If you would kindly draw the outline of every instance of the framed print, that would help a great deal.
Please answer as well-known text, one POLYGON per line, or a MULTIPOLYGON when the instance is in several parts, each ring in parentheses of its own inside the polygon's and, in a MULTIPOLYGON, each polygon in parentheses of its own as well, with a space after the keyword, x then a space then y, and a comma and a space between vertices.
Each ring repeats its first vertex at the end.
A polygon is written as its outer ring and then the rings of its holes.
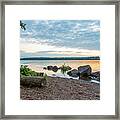
POLYGON ((118 91, 119 87, 119 70, 118 66, 119 40, 119 1, 79 1, 16 1, 2 2, 2 9, 1 18, 2 22, 1 26, 1 52, 2 50, 1 59, 1 118, 16 119, 89 119, 119 119, 119 95, 118 91))

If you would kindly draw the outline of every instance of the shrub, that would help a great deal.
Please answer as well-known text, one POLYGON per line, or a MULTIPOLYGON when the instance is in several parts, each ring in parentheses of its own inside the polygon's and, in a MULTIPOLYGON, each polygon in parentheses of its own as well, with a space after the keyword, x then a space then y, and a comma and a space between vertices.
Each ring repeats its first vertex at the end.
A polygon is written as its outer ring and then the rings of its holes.
POLYGON ((30 75, 31 71, 30 69, 29 69, 27 65, 23 65, 25 66, 21 65, 20 70, 20 75, 23 76, 30 76, 31 74, 30 75))
POLYGON ((43 73, 40 73, 36 72, 29 68, 28 67, 27 65, 21 65, 20 70, 20 76, 42 76, 43 73))

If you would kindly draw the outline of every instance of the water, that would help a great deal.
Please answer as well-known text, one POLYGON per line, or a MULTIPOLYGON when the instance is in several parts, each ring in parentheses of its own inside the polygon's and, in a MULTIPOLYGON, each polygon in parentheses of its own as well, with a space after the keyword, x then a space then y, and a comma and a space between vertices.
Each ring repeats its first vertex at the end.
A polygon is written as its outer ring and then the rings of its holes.
MULTIPOLYGON (((70 76, 65 73, 63 74, 60 69, 56 72, 55 72, 48 70, 44 70, 43 67, 46 67, 50 65, 55 66, 55 65, 59 67, 63 65, 64 64, 71 67, 72 69, 76 69, 80 66, 85 65, 90 65, 92 69, 92 72, 99 71, 100 71, 100 61, 98 60, 22 60, 19 62, 23 65, 28 65, 28 67, 37 72, 43 72, 47 74, 48 76, 57 77, 70 78, 74 78, 70 76)), ((77 77, 73 79, 78 79, 78 77, 77 77)), ((92 82, 96 82, 94 79, 92 82)))

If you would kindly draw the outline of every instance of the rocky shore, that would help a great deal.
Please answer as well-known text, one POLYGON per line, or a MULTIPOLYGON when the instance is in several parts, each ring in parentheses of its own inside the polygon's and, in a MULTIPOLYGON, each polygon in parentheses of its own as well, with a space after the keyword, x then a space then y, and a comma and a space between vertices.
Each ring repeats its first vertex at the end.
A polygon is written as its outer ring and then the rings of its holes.
POLYGON ((89 80, 93 79, 97 81, 100 81, 100 71, 92 72, 92 69, 90 65, 79 66, 78 68, 74 69, 73 70, 70 66, 66 66, 64 63, 64 65, 60 67, 56 66, 51 66, 53 65, 42 68, 44 69, 47 70, 45 69, 50 70, 56 72, 60 69, 63 73, 68 73, 66 74, 74 78, 79 77, 79 79, 84 79, 89 80))
MULTIPOLYGON (((20 86, 20 99, 25 100, 99 100, 100 98, 100 84, 89 82, 91 81, 86 81, 79 79, 81 80, 69 79, 65 78, 51 77, 48 76, 47 80, 47 84, 46 85, 41 87, 42 86, 29 86, 24 84, 24 81, 20 86)), ((35 81, 35 78, 33 77, 27 77, 26 81, 28 80, 33 81, 31 80, 35 81)), ((37 78, 38 84, 40 79, 41 82, 41 78, 37 78)))

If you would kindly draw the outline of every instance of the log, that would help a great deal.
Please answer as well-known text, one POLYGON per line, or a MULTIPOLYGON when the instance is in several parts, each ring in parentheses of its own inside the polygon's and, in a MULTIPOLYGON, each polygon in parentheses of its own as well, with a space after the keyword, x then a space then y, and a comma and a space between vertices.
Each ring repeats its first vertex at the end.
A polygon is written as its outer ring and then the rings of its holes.
POLYGON ((20 85, 26 86, 29 87, 40 87, 48 85, 47 84, 47 80, 42 77, 21 77, 20 80, 20 85))

